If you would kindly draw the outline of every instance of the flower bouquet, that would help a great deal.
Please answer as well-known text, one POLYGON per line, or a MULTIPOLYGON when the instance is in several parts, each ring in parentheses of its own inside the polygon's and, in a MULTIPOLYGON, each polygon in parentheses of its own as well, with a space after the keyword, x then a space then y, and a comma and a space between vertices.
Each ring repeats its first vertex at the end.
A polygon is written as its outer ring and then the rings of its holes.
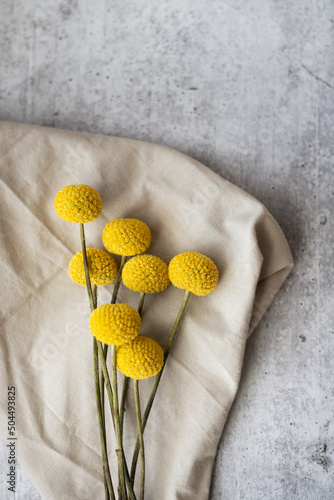
POLYGON ((210 258, 196 251, 186 251, 175 256, 168 265, 157 256, 145 253, 151 244, 151 231, 145 223, 135 218, 122 218, 113 220, 104 227, 102 241, 106 251, 96 248, 86 248, 84 225, 98 218, 102 210, 102 202, 98 193, 88 185, 69 185, 58 192, 55 198, 55 210, 60 219, 80 224, 81 248, 72 258, 69 264, 69 274, 74 282, 87 288, 91 312, 89 328, 93 336, 93 359, 96 407, 101 446, 105 499, 144 500, 145 490, 145 457, 144 432, 168 357, 191 294, 204 297, 214 290, 218 282, 219 275, 217 267, 210 258), (164 350, 154 339, 141 335, 142 315, 146 294, 162 293, 171 283, 176 287, 185 290, 184 298, 164 350), (138 434, 132 457, 125 457, 123 445, 125 412, 130 378, 133 384, 138 434), (117 458, 117 471, 111 471, 107 446, 106 411, 110 410, 115 438, 115 451, 117 458), (117 303, 118 292, 122 282, 129 290, 139 293, 137 310, 127 304, 117 303), (139 391, 139 381, 155 376, 153 388, 144 408, 139 391), (114 283, 109 303, 98 305, 97 288, 114 283), (139 497, 135 491, 135 476, 139 455, 141 467, 139 497), (124 375, 121 398, 119 398, 119 373, 124 375), (113 255, 121 257, 119 265, 113 255))

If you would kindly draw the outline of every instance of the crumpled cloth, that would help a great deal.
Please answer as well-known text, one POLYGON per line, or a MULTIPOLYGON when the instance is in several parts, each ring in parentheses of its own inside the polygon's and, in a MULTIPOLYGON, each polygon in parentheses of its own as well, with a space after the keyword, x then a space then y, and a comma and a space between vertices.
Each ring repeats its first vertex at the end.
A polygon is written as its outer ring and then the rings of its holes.
MULTIPOLYGON (((106 223, 115 218, 132 217, 143 220, 151 228, 152 244, 147 253, 156 254, 168 263, 174 255, 189 250, 196 250, 210 257, 219 269, 220 279, 216 290, 204 298, 192 295, 165 369, 145 433, 146 457, 146 500, 204 500, 208 498, 214 459, 225 421, 238 387, 246 339, 261 318, 292 267, 292 258, 286 241, 278 225, 261 203, 195 160, 168 148, 139 141, 4 122, 0 124, 1 200, 1 377, 2 383, 0 425, 1 435, 7 439, 7 385, 16 387, 16 424, 18 460, 45 500, 104 499, 100 445, 96 414, 93 374, 92 338, 88 325, 90 312, 86 289, 71 282, 67 272, 69 260, 80 248, 79 226, 59 219, 54 212, 54 197, 60 189, 69 184, 87 184, 99 191, 103 204, 102 215, 95 221, 85 225, 87 246, 103 248, 101 234, 106 223)), ((170 285, 164 293, 146 296, 141 334, 155 338, 164 348, 185 292, 170 285)), ((130 467, 136 432, 132 385, 130 384, 127 404, 124 445, 127 459, 130 467)), ((118 300, 137 307, 139 295, 121 286, 118 300)), ((154 380, 140 381, 141 402, 143 410, 154 380)), ((109 420, 108 447, 112 467, 116 466, 115 445, 109 420)), ((110 302, 112 286, 99 288, 99 304, 110 302)), ((140 460, 137 469, 137 480, 140 475, 140 460)))

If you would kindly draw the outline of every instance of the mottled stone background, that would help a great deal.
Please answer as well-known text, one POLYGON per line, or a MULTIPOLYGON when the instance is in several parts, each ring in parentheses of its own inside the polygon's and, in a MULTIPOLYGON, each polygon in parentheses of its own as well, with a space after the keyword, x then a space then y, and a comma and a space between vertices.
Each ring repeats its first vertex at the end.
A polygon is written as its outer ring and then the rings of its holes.
MULTIPOLYGON (((334 406, 333 377, 334 298, 333 261, 334 234, 333 227, 333 131, 334 91, 333 38, 334 2, 321 0, 76 0, 0 0, 1 39, 0 119, 122 136, 164 144, 194 157, 263 202, 282 227, 291 247, 296 264, 293 271, 248 343, 240 389, 219 446, 209 500, 329 500, 334 498, 333 412, 334 406)), ((0 480, 0 499, 39 500, 39 496, 22 471, 19 476, 16 495, 6 491, 6 450, 1 446, 0 457, 3 471, 0 480)))

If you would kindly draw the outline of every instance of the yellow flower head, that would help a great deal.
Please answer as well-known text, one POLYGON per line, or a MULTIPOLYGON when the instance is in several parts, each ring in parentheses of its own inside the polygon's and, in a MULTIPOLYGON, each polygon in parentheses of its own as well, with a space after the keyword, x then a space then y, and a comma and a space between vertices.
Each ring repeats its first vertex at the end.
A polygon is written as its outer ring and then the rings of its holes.
POLYGON ((58 216, 65 221, 77 223, 85 223, 90 222, 98 218, 102 210, 102 202, 98 193, 91 187, 87 185, 79 184, 81 185, 70 185, 65 187, 57 193, 54 204, 55 210, 58 216))
POLYGON ((130 342, 136 337, 138 336, 141 328, 141 318, 138 312, 133 308, 125 304, 105 304, 95 309, 91 314, 89 324, 91 332, 96 338, 98 340, 106 344, 113 345, 119 345, 130 342))
POLYGON ((211 259, 201 253, 193 251, 187 251, 176 256, 172 259, 169 265, 169 277, 172 284, 178 288, 187 290, 199 296, 205 296, 214 290, 218 282, 219 275, 217 267, 211 259))
POLYGON ((103 244, 108 251, 116 255, 131 256, 145 252, 150 245, 151 241, 151 234, 147 225, 143 222, 137 219, 131 218, 119 218, 121 219, 116 219, 110 222, 105 226, 102 237, 103 244))
MULTIPOLYGON (((106 285, 110 283, 115 279, 117 272, 117 265, 115 259, 110 254, 100 249, 90 248, 86 250, 90 278, 91 282, 98 286, 102 285, 106 285)), ((82 251, 78 251, 72 258, 69 264, 69 274, 74 282, 82 286, 86 285, 83 257, 82 251)))
POLYGON ((148 293, 153 293, 160 292, 166 289, 169 284, 168 267, 159 257, 147 254, 138 255, 130 259, 123 267, 122 276, 123 282, 127 288, 135 292, 148 293))
POLYGON ((121 346, 117 348, 117 367, 120 372, 133 379, 143 379, 151 377, 159 373, 162 368, 164 361, 164 354, 162 349, 156 341, 150 338, 142 336, 138 336, 133 342, 121 346))

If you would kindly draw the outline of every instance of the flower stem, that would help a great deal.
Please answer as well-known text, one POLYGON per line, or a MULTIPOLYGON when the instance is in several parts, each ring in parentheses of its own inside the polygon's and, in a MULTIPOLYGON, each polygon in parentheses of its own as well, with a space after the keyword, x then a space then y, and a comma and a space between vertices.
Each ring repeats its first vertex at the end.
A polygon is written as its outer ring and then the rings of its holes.
MULTIPOLYGON (((185 311, 188 302, 190 297, 190 291, 186 290, 183 301, 181 305, 180 309, 174 324, 166 347, 164 353, 164 363, 163 370, 170 351, 176 335, 179 325, 185 311)), ((159 374, 161 378, 162 371, 157 375, 159 376, 159 374)))
POLYGON ((118 398, 117 379, 116 356, 116 346, 112 344, 111 351, 111 358, 112 370, 111 374, 112 384, 113 404, 113 408, 115 427, 116 440, 117 444, 117 449, 116 451, 118 460, 119 482, 120 491, 125 500, 127 497, 125 481, 124 453, 123 449, 121 432, 120 425, 119 411, 118 398))
MULTIPOLYGON (((142 421, 142 428, 144 433, 147 422, 160 381, 170 351, 183 315, 190 297, 190 292, 186 290, 183 301, 174 324, 164 353, 164 364, 161 370, 156 377, 155 382, 153 387, 147 404, 145 410, 142 421)), ((134 481, 139 452, 140 443, 139 442, 139 436, 137 439, 131 466, 131 475, 130 477, 133 485, 134 481)))
MULTIPOLYGON (((122 256, 121 262, 118 271, 116 278, 112 296, 111 303, 114 304, 116 303, 118 293, 121 282, 122 270, 125 263, 126 263, 127 257, 122 256)), ((100 383, 101 389, 101 393, 104 397, 104 378, 102 372, 101 374, 101 379, 100 383)), ((104 346, 104 356, 105 360, 107 359, 108 351, 108 346, 106 343, 104 346)), ((114 416, 112 412, 113 423, 114 421, 114 416)), ((122 426, 122 422, 121 420, 121 424, 122 426)))
MULTIPOLYGON (((97 341, 99 355, 103 377, 105 381, 105 385, 108 397, 110 407, 113 417, 115 420, 115 433, 117 437, 116 426, 116 422, 114 408, 114 404, 113 400, 114 400, 113 392, 108 371, 106 364, 106 361, 104 355, 103 347, 101 342, 97 341)), ((121 453, 117 453, 118 457, 120 456, 123 461, 124 465, 125 473, 125 479, 127 486, 129 490, 130 500, 136 500, 136 499, 130 479, 126 463, 124 454, 123 447, 119 448, 117 443, 118 450, 121 449, 121 453)))
MULTIPOLYGON (((115 496, 112 483, 109 466, 107 453, 106 440, 104 416, 104 411, 102 410, 99 374, 98 349, 97 342, 94 336, 93 343, 94 376, 96 402, 100 436, 102 455, 102 462, 104 474, 105 492, 105 498, 109 497, 113 500, 115 500, 115 496), (107 484, 107 490, 105 489, 107 484)), ((84 225, 80 222, 80 232, 84 266, 87 289, 91 311, 92 313, 96 307, 96 287, 94 287, 94 294, 93 292, 90 280, 86 249, 84 229, 84 225)))
MULTIPOLYGON (((104 428, 104 432, 105 440, 106 440, 105 419, 105 397, 104 384, 104 380, 103 375, 101 370, 99 370, 100 397, 101 405, 102 419, 104 428)), ((94 308, 98 307, 97 306, 97 285, 93 284, 91 285, 93 298, 94 308)), ((106 445, 107 447, 107 442, 106 445)))
MULTIPOLYGON (((111 302, 111 304, 115 304, 117 299, 118 292, 122 279, 122 270, 127 258, 122 256, 121 264, 120 265, 117 274, 113 291, 111 302)), ((101 378, 100 382, 101 390, 101 400, 104 399, 104 378, 102 372, 101 374, 101 378)), ((104 351, 104 358, 106 361, 108 354, 108 344, 105 344, 103 349, 104 351)), ((112 413, 112 415, 114 421, 114 416, 112 413)))
POLYGON ((95 309, 91 283, 89 273, 88 263, 87 256, 85 238, 84 228, 84 224, 80 222, 80 228, 81 242, 83 257, 85 276, 86 282, 86 286, 88 294, 91 311, 92 313, 94 309, 95 309))
POLYGON ((116 302, 118 292, 121 282, 122 274, 122 270, 127 260, 127 256, 122 256, 120 265, 116 278, 112 296, 111 303, 111 304, 115 304, 116 302))
MULTIPOLYGON (((98 350, 96 338, 94 336, 93 341, 94 365, 94 371, 95 389, 97 410, 99 425, 100 435, 102 454, 102 461, 104 473, 104 479, 107 484, 107 491, 109 491, 110 499, 115 500, 115 496, 112 483, 111 478, 108 460, 106 441, 105 424, 103 420, 103 414, 100 396, 99 371, 98 354, 98 350)), ((107 498, 107 493, 105 490, 105 494, 107 498)))
POLYGON ((104 480, 105 496, 105 500, 110 500, 108 485, 107 482, 105 474, 104 476, 104 480))
MULTIPOLYGON (((122 256, 120 265, 116 278, 112 296, 111 303, 111 304, 115 304, 116 302, 119 289, 121 283, 122 271, 123 267, 126 262, 127 258, 126 256, 122 256)), ((123 405, 123 414, 121 413, 120 412, 121 432, 122 432, 124 414, 124 403, 123 405)), ((109 345, 105 344, 104 349, 104 358, 107 359, 108 350, 108 346, 109 345)), ((102 376, 101 385, 102 389, 104 389, 104 381, 102 376)), ((113 412, 112 415, 113 420, 114 424, 114 428, 115 427, 114 416, 113 412)), ((123 394, 122 396, 122 400, 123 402, 123 394)), ((125 389, 125 393, 126 393, 126 387, 125 389)), ((122 406, 122 402, 121 403, 121 408, 122 406)))
MULTIPOLYGON (((121 432, 123 436, 123 427, 125 408, 125 403, 129 382, 129 377, 124 376, 124 379, 123 384, 121 401, 120 408, 120 418, 121 432)), ((144 293, 140 293, 140 298, 137 310, 140 315, 142 315, 142 311, 146 294, 144 293)))
POLYGON ((138 434, 140 446, 141 466, 140 494, 140 500, 144 500, 145 480, 145 456, 144 445, 143 434, 142 421, 140 405, 139 387, 139 383, 136 378, 134 381, 134 391, 135 399, 136 413, 138 430, 138 434))
POLYGON ((121 433, 123 437, 123 428, 125 409, 125 402, 128 388, 129 382, 129 377, 125 376, 124 376, 122 392, 120 407, 120 423, 121 433))
MULTIPOLYGON (((105 447, 103 454, 103 459, 104 461, 104 456, 108 457, 107 450, 106 430, 105 417, 105 400, 104 381, 103 377, 102 372, 99 368, 98 357, 98 350, 96 340, 94 337, 93 342, 94 364, 94 376, 95 380, 95 384, 99 383, 100 403, 96 398, 97 409, 100 404, 101 412, 103 432, 103 446, 101 441, 101 446, 105 447), (99 377, 97 380, 95 377, 99 377)), ((115 499, 114 492, 111 480, 109 465, 108 460, 106 460, 106 466, 109 470, 110 482, 104 469, 104 478, 105 496, 105 500, 110 500, 110 494, 111 496, 111 500, 115 499)), ((97 305, 97 286, 94 284, 92 284, 92 290, 94 306, 96 309, 97 305)), ((97 386, 96 389, 97 392, 97 386)))
POLYGON ((144 303, 145 297, 146 297, 146 293, 142 293, 144 292, 140 293, 140 298, 137 310, 140 315, 142 316, 142 311, 144 303))

